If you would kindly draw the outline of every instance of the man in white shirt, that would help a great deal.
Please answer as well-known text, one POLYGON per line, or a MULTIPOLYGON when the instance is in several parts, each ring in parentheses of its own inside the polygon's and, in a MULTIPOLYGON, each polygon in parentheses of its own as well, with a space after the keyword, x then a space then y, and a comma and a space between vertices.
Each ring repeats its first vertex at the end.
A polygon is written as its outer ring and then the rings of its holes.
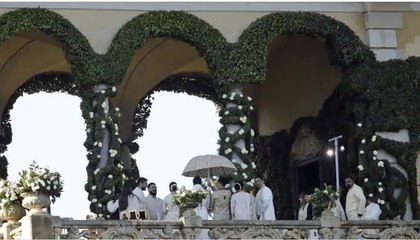
POLYGON ((347 188, 349 188, 346 198, 346 207, 345 207, 348 220, 361 220, 362 216, 363 216, 364 210, 366 203, 366 199, 364 195, 363 190, 361 187, 354 183, 354 178, 349 176, 345 178, 345 184, 347 188))
POLYGON ((149 215, 149 220, 163 220, 163 200, 160 198, 156 196, 157 192, 157 188, 156 184, 152 182, 153 183, 149 183, 147 187, 149 194, 146 198, 145 200, 149 215))
POLYGON ((264 181, 261 176, 256 175, 254 179, 255 181, 255 186, 257 187, 258 191, 257 195, 256 196, 256 209, 257 219, 260 220, 276 220, 275 213, 275 211, 273 201, 273 197, 271 189, 266 186, 265 187, 264 181))
POLYGON ((148 184, 147 183, 148 180, 146 178, 142 177, 140 177, 137 181, 137 187, 131 191, 133 192, 132 193, 137 196, 142 203, 145 203, 145 196, 143 192, 144 191, 146 190, 148 184))

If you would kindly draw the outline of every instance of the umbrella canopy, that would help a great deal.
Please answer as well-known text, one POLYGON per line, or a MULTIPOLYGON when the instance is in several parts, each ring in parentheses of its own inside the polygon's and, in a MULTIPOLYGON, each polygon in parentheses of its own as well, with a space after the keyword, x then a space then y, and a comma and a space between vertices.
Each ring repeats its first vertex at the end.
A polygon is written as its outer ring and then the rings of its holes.
POLYGON ((200 155, 191 159, 186 166, 182 174, 184 176, 189 177, 193 177, 197 176, 205 178, 205 177, 225 175, 230 175, 234 173, 237 169, 231 161, 225 157, 218 155, 200 155))

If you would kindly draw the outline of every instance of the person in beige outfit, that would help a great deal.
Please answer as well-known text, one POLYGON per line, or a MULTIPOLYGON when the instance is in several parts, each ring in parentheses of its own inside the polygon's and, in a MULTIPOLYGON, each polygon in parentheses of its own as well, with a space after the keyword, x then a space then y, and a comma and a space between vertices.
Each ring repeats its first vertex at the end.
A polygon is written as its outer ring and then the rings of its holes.
POLYGON ((214 220, 229 220, 231 219, 230 212, 230 205, 231 195, 232 195, 231 191, 226 189, 225 186, 228 182, 227 180, 223 178, 219 178, 218 182, 217 183, 217 188, 218 190, 213 192, 211 196, 210 204, 210 208, 212 211, 214 215, 214 220))
POLYGON ((346 177, 345 180, 345 184, 347 188, 349 188, 346 198, 346 207, 345 207, 348 220, 361 220, 363 215, 366 203, 366 198, 364 195, 363 190, 361 187, 354 183, 354 181, 353 177, 346 177))

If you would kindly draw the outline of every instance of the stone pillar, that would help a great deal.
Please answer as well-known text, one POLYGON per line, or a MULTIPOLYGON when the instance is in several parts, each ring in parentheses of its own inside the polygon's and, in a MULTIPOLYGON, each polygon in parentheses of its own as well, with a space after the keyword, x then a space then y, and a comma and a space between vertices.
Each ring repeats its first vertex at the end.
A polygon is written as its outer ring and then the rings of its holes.
MULTIPOLYGON (((241 86, 236 84, 230 86, 229 96, 233 93, 237 94, 241 94, 241 86)), ((233 124, 227 124, 226 127, 228 132, 231 131, 235 132, 239 130, 241 127, 241 125, 233 124)), ((241 149, 245 149, 245 142, 243 138, 241 138, 233 145, 241 149)), ((232 154, 232 161, 235 161, 239 163, 243 163, 242 159, 234 152, 232 154)), ((231 107, 235 107, 238 105, 237 104, 229 102, 226 105, 227 108, 231 107)))
MULTIPOLYGON (((108 155, 109 150, 110 138, 110 133, 109 131, 106 127, 104 130, 104 138, 102 141, 101 153, 101 157, 97 167, 97 169, 100 169, 105 166, 108 160, 109 154, 108 155)), ((94 104, 100 104, 100 105, 104 104, 103 109, 104 109, 105 117, 108 118, 109 114, 109 101, 108 96, 103 103, 99 103, 95 100, 94 104)), ((100 93, 101 91, 105 91, 109 86, 104 84, 95 85, 93 91, 96 93, 100 93)))
POLYGON ((27 215, 21 219, 22 229, 21 239, 52 239, 54 238, 53 229, 53 220, 51 215, 47 214, 35 214, 31 215, 27 215))
POLYGON ((376 59, 379 61, 386 61, 392 59, 398 58, 400 59, 405 58, 404 51, 397 49, 397 30, 403 29, 403 11, 406 7, 407 3, 387 3, 373 2, 371 3, 365 3, 365 27, 367 44, 376 55, 376 59))

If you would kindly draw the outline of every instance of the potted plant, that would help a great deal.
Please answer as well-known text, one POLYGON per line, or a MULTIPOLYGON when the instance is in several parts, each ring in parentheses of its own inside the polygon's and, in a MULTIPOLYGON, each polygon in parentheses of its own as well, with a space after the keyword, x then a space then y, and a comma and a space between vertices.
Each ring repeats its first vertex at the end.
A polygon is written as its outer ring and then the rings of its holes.
POLYGON ((63 189, 63 184, 61 176, 58 172, 53 172, 46 168, 39 167, 35 161, 31 163, 28 170, 24 170, 19 173, 20 178, 17 184, 20 193, 23 198, 22 203, 23 207, 30 209, 29 214, 40 213, 38 214, 46 213, 41 210, 50 206, 51 201, 54 203, 57 197, 60 197, 63 189))
POLYGON ((22 218, 25 214, 25 211, 21 204, 21 198, 19 197, 19 193, 16 185, 7 180, 0 179, 0 218, 9 222, 16 222, 22 218))
POLYGON ((311 196, 309 201, 312 205, 312 209, 314 218, 318 219, 320 218, 324 211, 332 209, 334 207, 339 196, 338 192, 334 191, 332 186, 324 184, 324 189, 314 188, 314 192, 311 196))

